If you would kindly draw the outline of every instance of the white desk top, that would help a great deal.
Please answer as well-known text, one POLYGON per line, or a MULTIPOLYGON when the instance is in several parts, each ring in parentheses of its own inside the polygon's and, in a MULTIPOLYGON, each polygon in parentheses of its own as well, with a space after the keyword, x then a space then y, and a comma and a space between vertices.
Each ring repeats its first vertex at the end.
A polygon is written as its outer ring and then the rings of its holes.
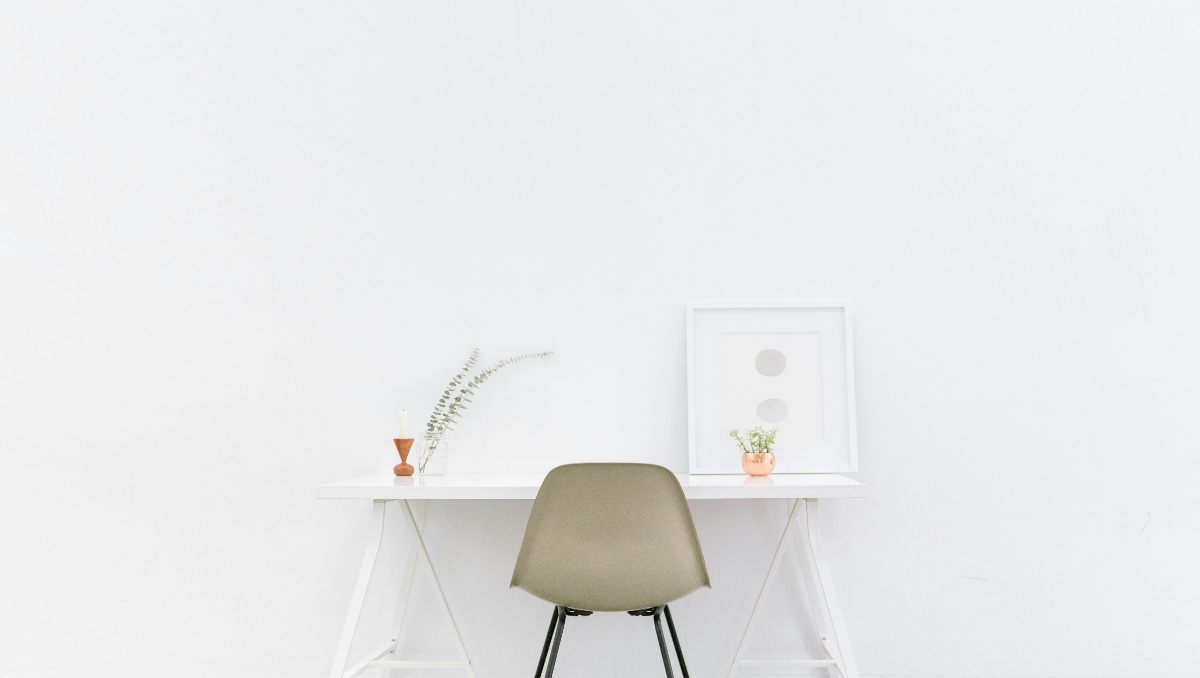
MULTIPOLYGON (((534 499, 546 474, 466 474, 458 473, 423 478, 395 476, 389 473, 366 476, 318 486, 318 498, 408 499, 534 499)), ((695 475, 677 474, 685 495, 689 499, 841 498, 866 496, 866 485, 850 478, 835 474, 782 474, 756 478, 743 475, 695 475)))

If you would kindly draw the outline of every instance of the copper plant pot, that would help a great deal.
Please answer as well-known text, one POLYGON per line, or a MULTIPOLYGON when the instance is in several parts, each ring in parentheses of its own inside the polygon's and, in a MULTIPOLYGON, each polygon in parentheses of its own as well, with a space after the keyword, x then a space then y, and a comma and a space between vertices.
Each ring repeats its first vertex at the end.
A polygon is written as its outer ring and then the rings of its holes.
POLYGON ((773 453, 768 452, 766 453, 744 453, 742 457, 742 468, 749 476, 767 476, 774 470, 775 464, 775 459, 773 453))

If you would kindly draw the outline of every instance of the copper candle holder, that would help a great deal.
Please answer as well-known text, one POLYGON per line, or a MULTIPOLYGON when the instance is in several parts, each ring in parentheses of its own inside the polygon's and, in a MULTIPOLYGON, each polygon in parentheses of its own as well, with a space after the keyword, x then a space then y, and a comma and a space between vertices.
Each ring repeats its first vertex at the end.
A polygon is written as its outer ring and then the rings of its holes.
POLYGON ((415 471, 414 466, 407 463, 407 459, 415 440, 414 438, 395 438, 394 442, 401 459, 401 463, 394 466, 394 474, 397 476, 412 476, 415 471))

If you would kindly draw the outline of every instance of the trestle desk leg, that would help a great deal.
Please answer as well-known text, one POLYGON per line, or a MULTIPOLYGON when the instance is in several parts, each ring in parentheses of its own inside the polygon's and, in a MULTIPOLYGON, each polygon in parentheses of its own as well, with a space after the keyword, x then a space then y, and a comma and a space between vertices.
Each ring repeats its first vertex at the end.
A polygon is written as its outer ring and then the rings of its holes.
POLYGON ((455 642, 468 678, 476 678, 465 648, 460 631, 451 611, 438 578, 416 519, 410 500, 401 500, 401 506, 407 519, 411 538, 418 548, 418 558, 424 562, 433 585, 434 593, 448 620, 454 633, 455 642))
MULTIPOLYGON (((809 552, 807 541, 803 533, 805 525, 802 521, 793 535, 796 557, 802 576, 802 581, 811 612, 811 618, 820 638, 822 650, 836 663, 828 667, 830 678, 845 678, 840 668, 841 659, 832 630, 832 623, 823 604, 824 595, 819 586, 814 569, 813 560, 809 552)), ((796 500, 802 503, 806 500, 796 500)))
POLYGON ((733 662, 729 671, 729 678, 735 678, 743 661, 746 649, 769 591, 774 580, 795 528, 801 503, 797 501, 792 508, 783 534, 769 568, 767 574, 736 652, 733 662))
MULTIPOLYGON (((806 578, 811 577, 816 588, 810 587, 809 592, 820 611, 817 622, 826 628, 822 633, 832 632, 834 651, 829 652, 845 678, 860 678, 851 649, 849 639, 821 538, 819 522, 818 499, 803 500, 805 514, 801 529, 804 547, 801 551, 801 560, 806 562, 806 578)), ((823 642, 827 650, 831 650, 827 641, 823 642)))
MULTIPOLYGON (((401 580, 401 584, 390 638, 394 645, 389 653, 393 659, 400 659, 399 649, 404 628, 405 618, 415 573, 418 563, 418 557, 419 548, 415 539, 410 538, 408 542, 401 580)), ((425 525, 425 500, 413 500, 411 504, 419 531, 423 534, 425 525)), ((401 669, 389 669, 386 675, 390 678, 399 678, 401 669)))
POLYGON ((379 552, 383 534, 386 500, 375 500, 373 504, 370 530, 365 551, 347 615, 331 672, 331 678, 342 678, 345 671, 351 646, 365 600, 367 591, 379 552))

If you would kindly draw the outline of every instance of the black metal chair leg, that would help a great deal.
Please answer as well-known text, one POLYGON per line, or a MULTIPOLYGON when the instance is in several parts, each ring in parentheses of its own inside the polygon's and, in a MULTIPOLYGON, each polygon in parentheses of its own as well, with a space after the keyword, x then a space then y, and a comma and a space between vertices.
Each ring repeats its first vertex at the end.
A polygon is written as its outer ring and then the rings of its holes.
POLYGON ((670 659, 669 653, 666 646, 661 620, 661 613, 663 608, 657 608, 654 612, 653 617, 659 645, 663 660, 667 678, 673 678, 673 674, 670 659))
POLYGON ((678 636, 669 607, 665 605, 663 607, 669 631, 672 638, 673 644, 683 678, 690 678, 686 665, 678 636))
POLYGON ((550 624, 546 636, 535 674, 535 678, 541 678, 542 673, 549 651, 554 633, 557 627, 559 613, 557 605, 553 610, 550 624))
POLYGON ((564 628, 567 615, 564 608, 559 606, 555 608, 558 613, 558 618, 555 632, 546 668, 546 678, 552 678, 556 660, 564 628))

